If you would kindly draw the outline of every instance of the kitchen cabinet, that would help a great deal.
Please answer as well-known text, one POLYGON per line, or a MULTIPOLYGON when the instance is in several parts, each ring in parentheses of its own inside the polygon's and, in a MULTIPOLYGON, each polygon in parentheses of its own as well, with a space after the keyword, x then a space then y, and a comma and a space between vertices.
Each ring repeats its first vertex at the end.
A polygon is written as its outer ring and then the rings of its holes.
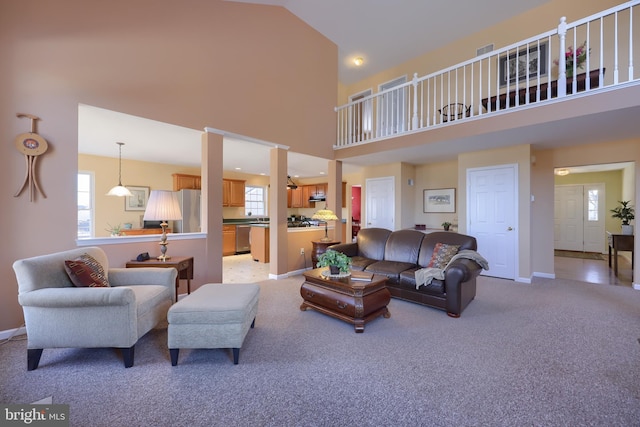
POLYGON ((269 247, 270 241, 269 227, 261 226, 252 226, 250 231, 251 255, 253 260, 263 263, 269 263, 270 255, 269 247))
POLYGON ((245 180, 223 179, 223 207, 245 207, 245 180))
POLYGON ((313 191, 315 191, 315 185, 304 185, 306 186, 302 186, 302 205, 301 207, 307 208, 312 207, 309 201, 313 191))
POLYGON ((351 196, 350 196, 347 198, 346 190, 347 192, 347 184, 346 182, 342 182, 342 207, 345 208, 347 207, 347 200, 351 200, 351 196))
POLYGON ((223 231, 222 229, 223 239, 223 256, 234 255, 236 250, 236 225, 223 225, 223 231))
POLYGON ((291 197, 291 202, 289 206, 289 207, 294 208, 298 208, 307 207, 303 205, 305 201, 304 198, 304 192, 303 190, 305 186, 298 186, 298 188, 289 190, 291 197))
POLYGON ((173 191, 178 191, 184 189, 201 189, 201 176, 197 175, 181 174, 177 173, 172 175, 173 179, 173 191))

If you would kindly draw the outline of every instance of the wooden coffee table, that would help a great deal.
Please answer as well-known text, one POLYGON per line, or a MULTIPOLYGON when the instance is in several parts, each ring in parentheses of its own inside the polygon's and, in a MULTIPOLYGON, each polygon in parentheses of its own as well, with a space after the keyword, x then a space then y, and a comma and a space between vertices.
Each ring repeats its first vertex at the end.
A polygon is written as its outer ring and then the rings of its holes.
POLYGON ((302 284, 300 292, 303 299, 300 310, 305 311, 310 308, 333 317, 353 324, 356 333, 363 333, 365 324, 381 315, 386 318, 391 317, 387 305, 392 297, 386 286, 387 277, 380 275, 374 275, 371 281, 356 281, 349 278, 331 278, 321 275, 327 268, 325 267, 307 271, 303 275, 306 281, 302 284))

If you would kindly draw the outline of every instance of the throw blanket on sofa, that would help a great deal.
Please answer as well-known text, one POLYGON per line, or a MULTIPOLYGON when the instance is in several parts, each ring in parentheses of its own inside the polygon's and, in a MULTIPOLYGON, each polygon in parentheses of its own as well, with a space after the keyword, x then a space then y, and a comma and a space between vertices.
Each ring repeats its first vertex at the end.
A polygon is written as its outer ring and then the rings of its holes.
POLYGON ((473 260, 485 270, 489 270, 488 261, 477 252, 472 250, 462 250, 455 254, 444 269, 436 268, 424 268, 420 269, 415 272, 416 285, 416 289, 423 285, 429 285, 433 279, 444 280, 446 268, 454 261, 461 258, 464 258, 473 260))

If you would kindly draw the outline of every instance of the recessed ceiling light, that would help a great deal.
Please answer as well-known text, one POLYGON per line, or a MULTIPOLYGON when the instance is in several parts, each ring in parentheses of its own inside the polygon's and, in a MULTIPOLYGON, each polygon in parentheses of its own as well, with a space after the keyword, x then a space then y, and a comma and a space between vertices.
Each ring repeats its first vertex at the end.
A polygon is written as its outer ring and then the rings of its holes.
POLYGON ((560 176, 565 176, 569 174, 571 172, 567 169, 561 169, 557 170, 556 174, 560 176))
POLYGON ((239 167, 235 167, 235 170, 239 170, 238 171, 242 169, 239 167))
POLYGON ((364 61, 365 60, 361 57, 355 57, 353 61, 354 64, 359 67, 359 66, 363 65, 364 61))

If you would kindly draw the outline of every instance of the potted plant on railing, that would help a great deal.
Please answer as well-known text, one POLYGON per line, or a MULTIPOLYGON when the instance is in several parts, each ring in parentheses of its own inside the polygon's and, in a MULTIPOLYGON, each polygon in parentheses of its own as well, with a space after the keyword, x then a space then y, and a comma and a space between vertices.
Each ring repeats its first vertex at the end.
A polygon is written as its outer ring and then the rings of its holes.
POLYGON ((318 256, 318 260, 317 267, 329 267, 330 275, 336 275, 349 273, 349 269, 351 264, 351 259, 347 255, 330 249, 318 256))
POLYGON ((634 211, 634 206, 630 205, 630 201, 619 201, 619 206, 618 206, 610 211, 613 213, 612 218, 619 218, 622 222, 622 234, 629 235, 633 235, 633 226, 628 223, 635 218, 634 211))
POLYGON ((443 226, 444 230, 445 231, 449 231, 450 227, 453 224, 450 222, 446 221, 441 224, 443 226))
MULTIPOLYGON (((574 51, 572 46, 568 47, 565 53, 566 77, 569 78, 573 76, 574 70, 574 54, 575 56, 575 71, 579 70, 583 68, 587 57, 587 54, 590 53, 590 47, 588 50, 586 47, 587 42, 585 41, 582 45, 578 46, 574 51)), ((556 66, 560 65, 559 64, 559 60, 557 59, 553 61, 556 66)))

